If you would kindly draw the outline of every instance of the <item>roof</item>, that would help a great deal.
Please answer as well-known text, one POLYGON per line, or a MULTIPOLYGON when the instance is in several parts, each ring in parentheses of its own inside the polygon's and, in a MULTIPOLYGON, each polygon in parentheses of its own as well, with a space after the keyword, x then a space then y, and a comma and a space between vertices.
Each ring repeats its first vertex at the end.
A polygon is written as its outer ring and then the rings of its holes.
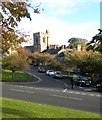
POLYGON ((62 51, 61 54, 60 52, 58 56, 57 54, 57 57, 64 57, 65 55, 64 51, 63 53, 62 51))
POLYGON ((34 52, 34 46, 25 46, 25 48, 33 52, 34 52))
POLYGON ((54 54, 58 54, 58 52, 62 49, 60 48, 55 48, 57 49, 52 48, 51 49, 47 49, 43 51, 43 53, 47 53, 54 54))

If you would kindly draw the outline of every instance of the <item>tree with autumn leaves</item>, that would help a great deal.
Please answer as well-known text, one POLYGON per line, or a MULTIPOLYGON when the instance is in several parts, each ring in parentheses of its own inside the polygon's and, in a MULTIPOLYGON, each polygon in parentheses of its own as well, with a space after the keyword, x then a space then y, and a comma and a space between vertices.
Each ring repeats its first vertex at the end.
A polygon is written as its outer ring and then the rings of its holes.
POLYGON ((9 49, 10 49, 14 50, 19 51, 8 55, 4 55, 2 58, 2 68, 10 69, 12 72, 12 78, 14 73, 14 72, 18 70, 19 69, 27 68, 28 67, 30 62, 29 55, 28 51, 21 49, 19 45, 23 42, 26 42, 26 39, 27 35, 16 29, 18 25, 18 24, 22 19, 23 18, 29 18, 27 19, 31 20, 31 18, 30 14, 28 10, 28 8, 33 8, 31 9, 35 12, 33 13, 40 13, 39 5, 35 7, 32 7, 30 3, 29 4, 29 0, 25 0, 25 2, 16 2, 10 0, 3 2, 0 2, 0 34, 1 32, 0 37, 1 41, 0 46, 0 51, 2 51, 2 53, 9 53, 9 49))
POLYGON ((86 75, 87 73, 91 78, 91 80, 95 83, 98 81, 102 82, 101 80, 102 78, 102 54, 97 52, 89 51, 74 51, 70 52, 66 52, 65 54, 65 58, 64 62, 66 65, 68 67, 72 69, 73 68, 77 73, 80 72, 80 74, 86 75))
POLYGON ((22 53, 16 53, 18 52, 8 55, 2 57, 2 67, 3 69, 7 69, 12 71, 12 80, 13 78, 14 73, 18 70, 26 69, 29 68, 29 65, 31 61, 26 55, 22 53))
POLYGON ((29 0, 28 0, 24 2, 14 2, 9 0, 6 2, 0 2, 0 27, 1 25, 0 30, 1 34, 0 37, 2 40, 0 47, 1 47, 2 51, 3 53, 8 52, 9 48, 14 49, 18 48, 19 44, 23 43, 21 42, 26 42, 26 39, 24 39, 28 36, 23 33, 22 33, 15 28, 17 27, 19 22, 20 22, 22 18, 27 18, 31 20, 31 18, 30 14, 28 10, 29 6, 34 12, 35 13, 40 13, 40 11, 39 6, 35 7, 35 8, 30 5, 29 0))
POLYGON ((55 56, 48 53, 44 53, 34 52, 36 53, 32 53, 32 56, 31 54, 30 58, 32 61, 33 66, 34 64, 41 65, 46 69, 49 69, 60 70, 58 69, 62 70, 63 69, 63 65, 59 62, 56 61, 55 56))
POLYGON ((36 52, 31 54, 33 55, 29 57, 31 58, 33 63, 36 63, 40 65, 40 63, 43 65, 47 65, 45 64, 50 65, 51 63, 54 59, 54 55, 52 55, 48 53, 42 53, 36 52))

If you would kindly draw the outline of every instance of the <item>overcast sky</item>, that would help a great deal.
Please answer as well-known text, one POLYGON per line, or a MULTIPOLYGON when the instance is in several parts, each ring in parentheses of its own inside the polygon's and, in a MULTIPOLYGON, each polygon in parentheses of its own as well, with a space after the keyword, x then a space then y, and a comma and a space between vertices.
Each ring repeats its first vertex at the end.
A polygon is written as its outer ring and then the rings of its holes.
POLYGON ((32 21, 29 21, 29 19, 23 19, 19 25, 19 29, 24 29, 25 31, 30 33, 31 37, 32 40, 33 38, 33 33, 38 32, 45 32, 47 28, 48 29, 50 33, 50 43, 52 44, 56 44, 60 45, 64 44, 68 45, 68 39, 72 38, 73 37, 78 37, 86 39, 91 40, 94 35, 98 33, 98 29, 100 28, 100 1, 102 0, 32 0, 35 2, 31 4, 33 5, 36 1, 37 4, 41 3, 41 8, 44 8, 44 11, 41 11, 41 14, 35 14, 31 12, 32 21))

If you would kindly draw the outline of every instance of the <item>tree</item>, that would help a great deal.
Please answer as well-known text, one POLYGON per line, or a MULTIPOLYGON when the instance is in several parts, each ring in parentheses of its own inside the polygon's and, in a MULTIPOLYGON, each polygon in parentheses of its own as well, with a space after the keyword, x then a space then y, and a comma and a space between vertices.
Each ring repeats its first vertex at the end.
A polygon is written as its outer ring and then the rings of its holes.
POLYGON ((84 60, 90 55, 90 52, 84 51, 77 51, 67 52, 66 50, 65 55, 65 60, 64 60, 66 65, 70 68, 77 68, 79 65, 80 67, 80 65, 83 61, 84 60))
POLYGON ((85 39, 73 37, 74 38, 71 38, 68 40, 69 46, 71 49, 76 48, 77 48, 79 44, 83 47, 82 48, 85 46, 88 41, 85 39))
POLYGON ((48 69, 56 69, 54 70, 63 69, 64 68, 62 64, 63 63, 58 62, 55 60, 55 56, 48 53, 40 53, 36 52, 31 54, 33 55, 29 57, 31 58, 33 63, 37 63, 39 65, 40 64, 48 69))
POLYGON ((42 63, 44 65, 47 63, 48 66, 54 58, 54 56, 48 53, 44 54, 46 53, 40 53, 36 52, 32 54, 31 58, 34 63, 39 63, 37 64, 42 63))
POLYGON ((77 72, 79 72, 84 75, 85 75, 87 72, 95 83, 96 81, 94 80, 101 80, 102 78, 102 54, 100 53, 89 51, 79 51, 81 52, 77 51, 74 51, 70 53, 67 52, 65 55, 65 62, 66 66, 70 68, 75 68, 73 69, 77 72))
POLYGON ((99 33, 95 35, 92 39, 87 45, 88 45, 87 50, 91 50, 101 52, 102 54, 102 30, 101 29, 97 29, 99 30, 99 33))
POLYGON ((39 5, 35 7, 32 7, 30 3, 27 2, 28 0, 24 2, 14 2, 10 0, 7 0, 10 2, 0 2, 0 26, 2 26, 2 28, 0 28, 1 36, 2 34, 2 51, 4 52, 8 52, 9 48, 10 48, 14 49, 18 47, 18 45, 22 42, 26 42, 25 37, 26 37, 28 36, 24 34, 19 31, 16 30, 16 26, 17 27, 19 22, 20 22, 22 18, 26 18, 25 17, 30 19, 31 21, 31 17, 29 11, 28 13, 28 9, 29 7, 33 9, 34 13, 40 13, 39 6, 39 5))
POLYGON ((55 56, 48 53, 41 53, 40 56, 41 54, 40 58, 42 63, 46 64, 46 62, 48 66, 51 62, 52 62, 55 57, 55 56))
POLYGON ((12 72, 12 78, 13 80, 13 75, 15 72, 16 71, 20 69, 24 69, 29 67, 30 60, 26 55, 19 53, 15 53, 10 55, 6 56, 8 55, 2 57, 2 68, 5 69, 5 68, 11 70, 12 72))
POLYGON ((58 70, 63 70, 64 72, 64 67, 61 62, 57 62, 56 60, 52 60, 50 64, 48 66, 50 70, 51 68, 55 70, 55 71, 58 70))
POLYGON ((86 60, 83 61, 80 65, 80 71, 83 73, 87 73, 91 76, 93 83, 100 82, 102 82, 102 54, 95 52, 90 52, 93 53, 89 55, 86 60))
POLYGON ((30 58, 30 55, 31 57, 33 53, 29 50, 24 48, 19 48, 17 52, 21 54, 23 54, 28 57, 30 58))

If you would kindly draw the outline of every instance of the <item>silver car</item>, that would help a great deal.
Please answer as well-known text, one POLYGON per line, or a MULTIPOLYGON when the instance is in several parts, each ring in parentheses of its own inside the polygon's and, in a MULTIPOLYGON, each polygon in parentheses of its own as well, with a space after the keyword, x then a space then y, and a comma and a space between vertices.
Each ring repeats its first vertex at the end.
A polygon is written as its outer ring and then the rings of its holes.
POLYGON ((53 75, 54 78, 59 78, 60 79, 64 77, 61 71, 55 71, 53 75))
POLYGON ((46 75, 50 76, 54 74, 54 71, 52 70, 47 70, 46 73, 46 75))

